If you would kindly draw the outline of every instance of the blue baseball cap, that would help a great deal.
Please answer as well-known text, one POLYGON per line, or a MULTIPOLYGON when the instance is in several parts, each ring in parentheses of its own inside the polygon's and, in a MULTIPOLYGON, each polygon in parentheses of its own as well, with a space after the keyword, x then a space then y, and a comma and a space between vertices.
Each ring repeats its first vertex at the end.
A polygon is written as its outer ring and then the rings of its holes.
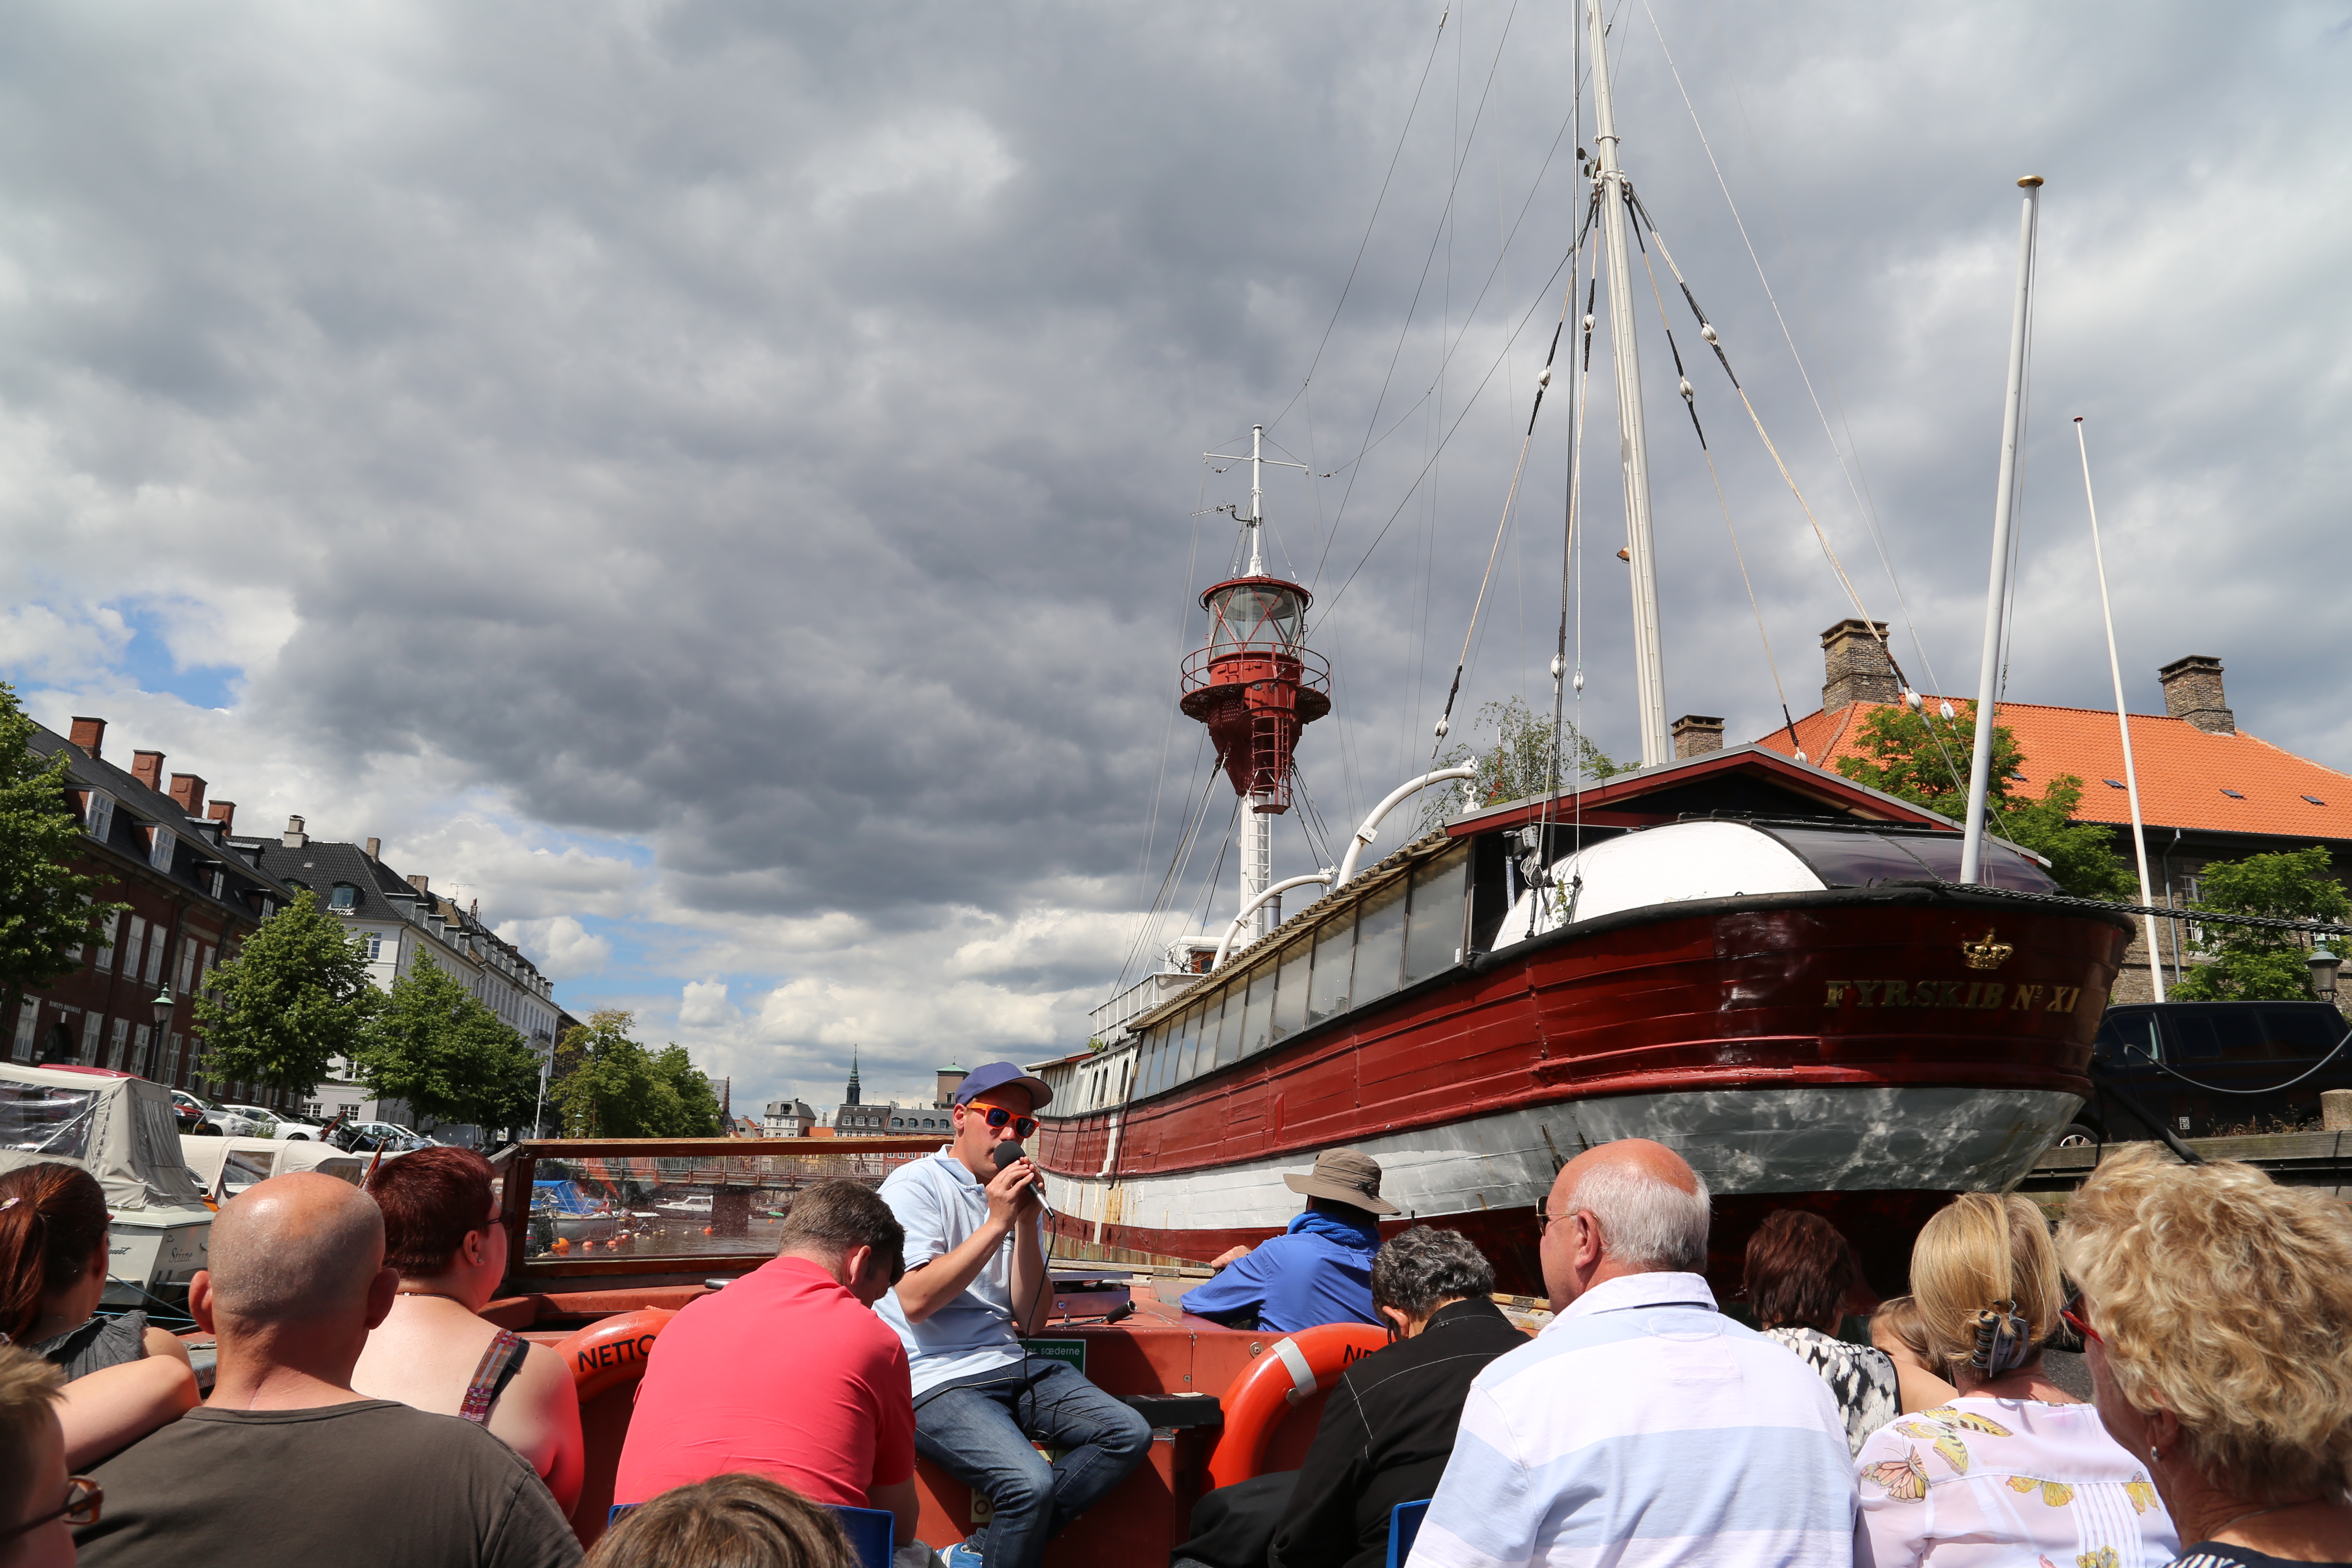
POLYGON ((966 1076, 954 1093, 951 1104, 961 1106, 979 1094, 1010 1085, 1021 1087, 1030 1094, 1032 1111, 1041 1109, 1050 1102, 1053 1093, 1045 1082, 1013 1063, 998 1061, 978 1067, 966 1076))

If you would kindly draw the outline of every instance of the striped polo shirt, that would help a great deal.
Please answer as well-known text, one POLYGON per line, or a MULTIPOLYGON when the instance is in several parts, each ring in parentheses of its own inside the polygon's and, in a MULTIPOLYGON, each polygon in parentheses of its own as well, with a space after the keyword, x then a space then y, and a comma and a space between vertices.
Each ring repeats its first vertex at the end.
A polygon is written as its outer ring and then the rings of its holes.
POLYGON ((1453 1452, 1410 1557, 1412 1568, 1575 1568, 1675 1564, 1851 1568, 1856 1490, 1843 1421, 1824 1382, 1788 1349, 1720 1314, 1702 1276, 1662 1271, 1608 1279, 1576 1300, 1533 1342, 1497 1359, 1473 1383, 1453 1452))

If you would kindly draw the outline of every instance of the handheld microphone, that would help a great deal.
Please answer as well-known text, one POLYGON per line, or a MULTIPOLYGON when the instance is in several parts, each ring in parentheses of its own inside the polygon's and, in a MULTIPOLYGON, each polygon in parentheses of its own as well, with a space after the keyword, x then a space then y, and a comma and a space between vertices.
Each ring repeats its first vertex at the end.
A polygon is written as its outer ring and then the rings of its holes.
MULTIPOLYGON (((1012 1163, 1025 1157, 1025 1150, 1018 1141, 1007 1141, 995 1146, 991 1155, 997 1170, 1001 1173, 1012 1163)), ((1055 1212, 1045 1199, 1041 1177, 1027 1192, 1048 1216, 1053 1215, 1055 1212)))

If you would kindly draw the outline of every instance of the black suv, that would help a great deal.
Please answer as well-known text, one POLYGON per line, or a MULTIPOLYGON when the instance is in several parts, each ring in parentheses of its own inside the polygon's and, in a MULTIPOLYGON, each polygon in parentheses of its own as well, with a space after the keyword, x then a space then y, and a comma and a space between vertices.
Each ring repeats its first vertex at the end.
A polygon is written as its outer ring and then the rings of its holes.
POLYGON ((2250 1125, 2270 1131, 2280 1122, 2316 1126, 2322 1089, 2352 1088, 2352 1046, 2308 1078, 2301 1076, 2331 1054, 2352 1027, 2332 1004, 2315 1001, 2197 1002, 2117 1005, 2107 1008, 2095 1042, 2093 1077, 2099 1089, 2076 1117, 2083 1131, 2118 1140, 2147 1139, 2154 1133, 2125 1101, 2135 1104, 2179 1137, 2203 1137, 2250 1125), (2216 1093, 2199 1084, 2231 1090, 2269 1092, 2216 1093))

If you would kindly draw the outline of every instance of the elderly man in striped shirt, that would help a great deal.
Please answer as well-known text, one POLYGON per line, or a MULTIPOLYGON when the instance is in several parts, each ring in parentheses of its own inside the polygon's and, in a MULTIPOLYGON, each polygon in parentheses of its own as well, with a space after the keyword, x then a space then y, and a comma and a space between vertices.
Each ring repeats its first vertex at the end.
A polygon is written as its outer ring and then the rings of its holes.
POLYGON ((1563 1167, 1539 1215, 1541 1262, 1556 1318, 1535 1341, 1497 1359, 1474 1382, 1448 1463, 1411 1555, 1412 1568, 1497 1568, 1739 1564, 1741 1568, 1850 1568, 1856 1489, 1842 1418, 1822 1379, 1783 1347, 1721 1315, 1704 1277, 1709 1213, 1707 1187, 1676 1153, 1649 1140, 1625 1139, 1591 1149, 1563 1167))

